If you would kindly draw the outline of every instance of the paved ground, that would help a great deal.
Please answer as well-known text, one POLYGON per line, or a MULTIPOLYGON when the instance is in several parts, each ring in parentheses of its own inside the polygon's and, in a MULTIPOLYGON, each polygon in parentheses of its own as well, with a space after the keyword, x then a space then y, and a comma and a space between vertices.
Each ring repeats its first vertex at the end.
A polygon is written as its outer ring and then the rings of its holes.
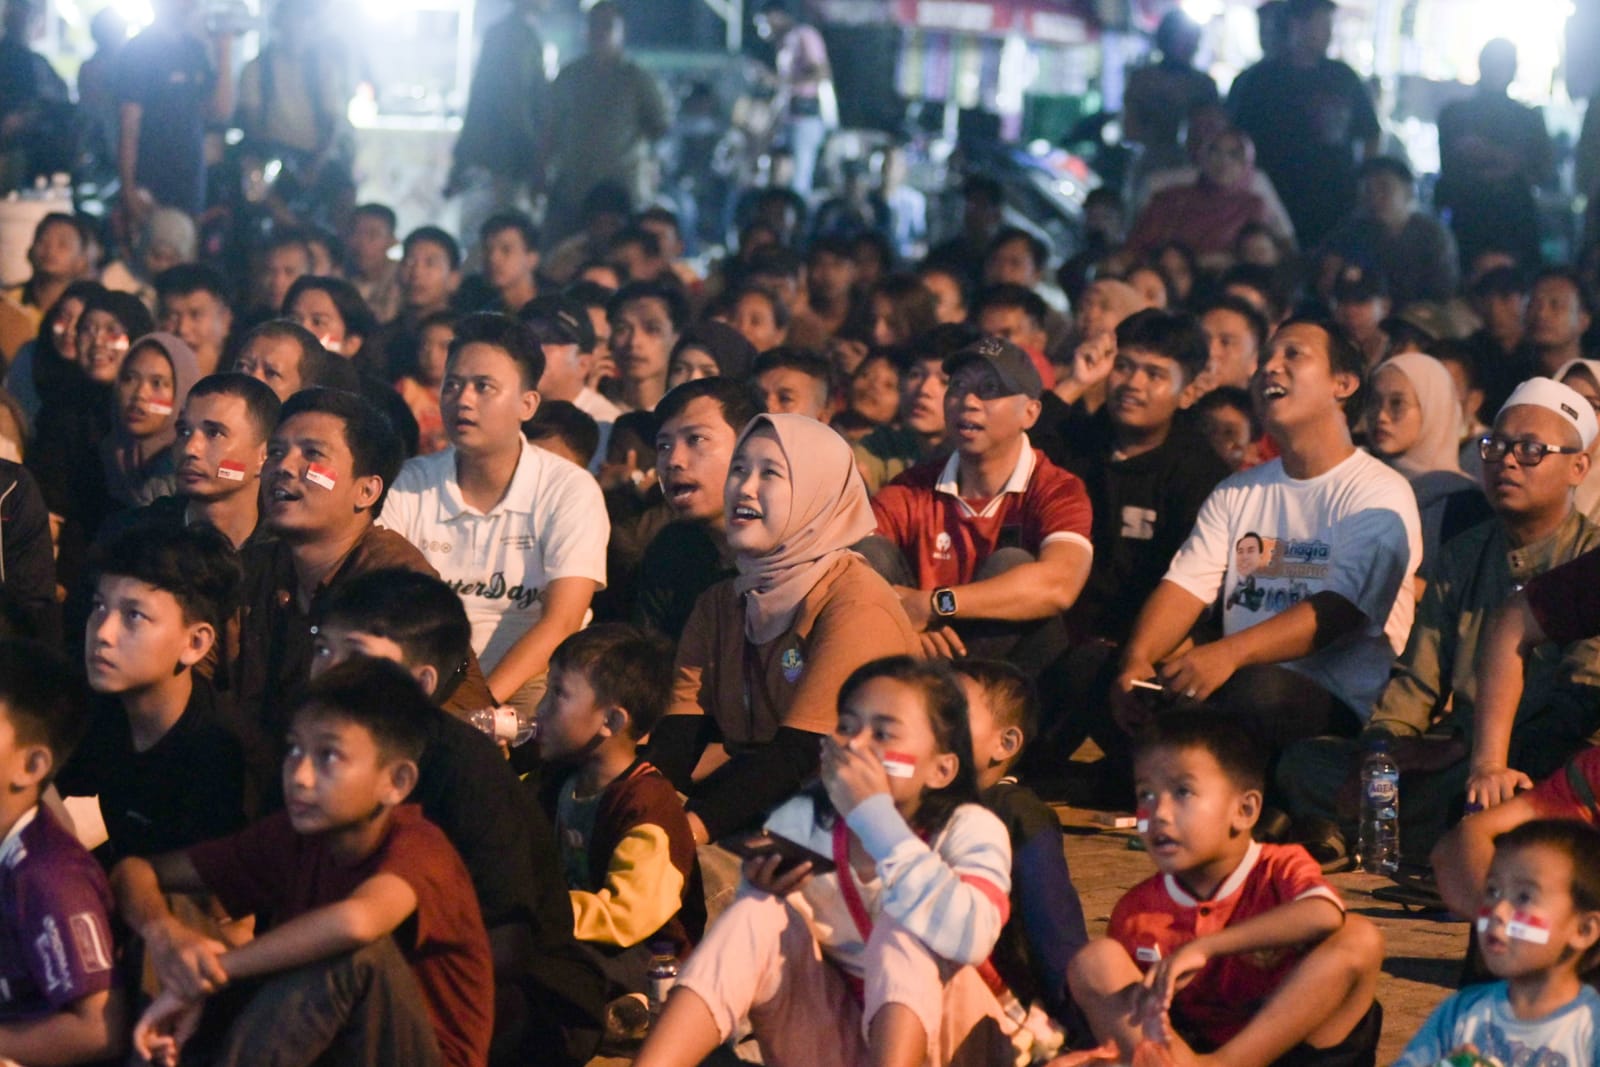
MULTIPOLYGON (((1331 876, 1350 909, 1375 921, 1386 941, 1386 961, 1378 992, 1386 1014, 1378 1064, 1390 1063, 1436 1005, 1452 992, 1467 942, 1467 924, 1404 912, 1401 908, 1372 899, 1371 890, 1388 883, 1386 879, 1355 873, 1331 876)), ((1088 822, 1083 812, 1063 807, 1057 809, 1064 826, 1064 845, 1073 877, 1083 902, 1091 935, 1102 935, 1114 903, 1125 891, 1148 876, 1153 869, 1144 853, 1128 848, 1133 832, 1098 829, 1088 822)), ((623 1067, 625 1059, 597 1059, 589 1067, 623 1067)))

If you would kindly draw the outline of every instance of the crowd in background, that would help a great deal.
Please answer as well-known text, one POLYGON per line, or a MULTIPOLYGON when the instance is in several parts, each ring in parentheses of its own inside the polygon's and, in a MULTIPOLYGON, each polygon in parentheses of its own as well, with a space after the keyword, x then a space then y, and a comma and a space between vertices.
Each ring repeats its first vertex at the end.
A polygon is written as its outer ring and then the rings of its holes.
MULTIPOLYGON (((1263 3, 1263 58, 1222 96, 1194 63, 1196 28, 1174 13, 1127 87, 1126 134, 1141 147, 1126 187, 1089 193, 1079 248, 1053 249, 987 172, 961 177, 959 227, 938 234, 894 147, 828 172, 832 79, 822 35, 775 1, 759 12, 776 57, 761 174, 727 198, 734 239, 720 259, 697 265, 681 207, 655 198, 671 110, 608 0, 587 10, 588 50, 546 85, 533 0, 488 31, 451 174, 471 229, 400 228, 392 207, 356 200, 348 130, 312 0, 281 0, 267 47, 239 73, 188 29, 186 0, 157 0, 155 24, 80 75, 77 106, 121 180, 110 216, 54 212, 35 229, 26 281, 0 300, 0 1062, 97 1062, 119 1056, 270 1062, 555 1063, 628 1047, 642 1064, 694 1064, 746 1039, 772 1063, 969 1062, 1373 1063, 1382 939, 1324 880, 1355 851, 1362 755, 1382 741, 1400 767, 1402 891, 1478 920, 1468 979, 1404 1055, 1419 1066, 1459 1051, 1596 1057, 1595 994, 1578 983, 1600 938, 1600 874, 1592 824, 1600 811, 1600 606, 1590 594, 1600 524, 1600 254, 1546 264, 1533 200, 1552 156, 1539 113, 1508 98, 1516 51, 1488 42, 1476 93, 1439 116, 1441 174, 1426 205, 1408 163, 1384 154, 1368 89, 1328 51, 1335 8, 1328 0, 1263 3), (1037 796, 1136 815, 1157 874, 1119 902, 1106 939, 1089 940, 1054 816, 1037 796), (250 197, 250 156, 207 162, 207 124, 228 115, 284 172, 250 197), (62 798, 97 797, 105 838, 89 861, 62 798), (646 993, 675 960, 679 987, 646 1028, 646 993)), ((66 87, 26 46, 34 0, 9 0, 0 62, 0 159, 38 166, 66 87)))

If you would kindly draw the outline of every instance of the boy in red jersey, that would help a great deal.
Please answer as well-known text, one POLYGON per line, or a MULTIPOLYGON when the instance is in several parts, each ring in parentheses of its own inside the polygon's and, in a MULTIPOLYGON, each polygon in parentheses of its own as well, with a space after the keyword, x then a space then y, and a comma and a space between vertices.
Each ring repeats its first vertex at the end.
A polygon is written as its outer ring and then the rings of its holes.
POLYGON ((1383 1015, 1373 996, 1383 953, 1381 937, 1369 921, 1345 914, 1343 904, 1302 847, 1256 844, 1250 834, 1260 812, 1266 760, 1241 724, 1219 721, 1216 712, 1173 712, 1160 716, 1134 757, 1140 835, 1160 872, 1125 894, 1114 908, 1106 939, 1093 942, 1075 956, 1068 975, 1073 997, 1087 1014, 1097 1039, 1114 1041, 1125 1059, 1142 1040, 1166 1044, 1172 1063, 1251 1067, 1353 1067, 1373 1064, 1383 1015))

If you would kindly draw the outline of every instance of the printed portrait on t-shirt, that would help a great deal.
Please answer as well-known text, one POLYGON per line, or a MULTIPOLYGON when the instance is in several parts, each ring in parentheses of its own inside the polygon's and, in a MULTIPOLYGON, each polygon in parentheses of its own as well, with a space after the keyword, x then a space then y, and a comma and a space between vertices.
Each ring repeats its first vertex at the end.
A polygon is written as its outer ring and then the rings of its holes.
POLYGON ((1331 546, 1323 540, 1299 540, 1265 537, 1253 531, 1245 534, 1235 543, 1234 568, 1235 583, 1224 605, 1226 611, 1239 610, 1272 616, 1307 598, 1311 592, 1309 583, 1324 579, 1330 570, 1331 546))

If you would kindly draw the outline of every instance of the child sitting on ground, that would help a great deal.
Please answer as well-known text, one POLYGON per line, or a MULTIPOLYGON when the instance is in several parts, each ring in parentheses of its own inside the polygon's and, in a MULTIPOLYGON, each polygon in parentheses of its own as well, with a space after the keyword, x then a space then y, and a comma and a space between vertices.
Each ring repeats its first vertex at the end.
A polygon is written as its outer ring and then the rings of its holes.
POLYGON ((1395 1067, 1429 1067, 1454 1054, 1469 1052, 1506 1064, 1539 1063, 1585 1065, 1600 1062, 1600 994, 1583 982, 1600 959, 1600 831, 1575 820, 1540 819, 1524 823, 1495 838, 1495 851, 1477 920, 1478 944, 1487 969, 1501 981, 1465 988, 1438 1007, 1403 1052, 1395 1067))
POLYGON ((64 762, 88 725, 82 684, 61 658, 41 645, 19 640, 0 640, 0 1062, 80 1064, 118 1056, 126 1045, 125 1003, 115 978, 109 916, 113 900, 103 872, 73 836, 39 800, 57 767, 64 762))
POLYGON ((1125 1060, 1143 1040, 1165 1045, 1163 1062, 1241 1067, 1321 1067, 1372 1062, 1383 1015, 1373 996, 1382 959, 1382 939, 1370 921, 1345 913, 1342 902, 1302 847, 1256 844, 1251 834, 1261 810, 1266 760, 1244 725, 1214 711, 1173 711, 1159 717, 1137 748, 1134 760, 1139 833, 1159 872, 1124 895, 1113 909, 1106 939, 1090 943, 1075 957, 1069 972, 1071 991, 1100 1039, 1114 1042, 1125 1060))
POLYGON ((946 1064, 1011 1062, 1015 1055, 1000 1029, 1001 1009, 975 968, 989 957, 1008 910, 1010 858, 1005 828, 979 804, 964 698, 947 666, 896 656, 869 662, 852 673, 839 692, 837 730, 822 742, 820 783, 785 802, 767 820, 766 831, 832 861, 832 869, 814 874, 811 860, 789 867, 780 854, 746 859, 739 895, 716 920, 682 971, 664 1010, 634 1062, 636 1067, 694 1067, 747 1016, 768 1067, 832 1067, 865 1062, 946 1064))
POLYGON ((980 802, 1002 820, 1009 832, 1012 854, 1011 911, 991 960, 997 975, 1023 1006, 1038 1001, 1055 1021, 1078 1037, 1087 1037, 1067 989, 1067 970, 1072 958, 1088 941, 1081 903, 1066 862, 1060 822, 1050 807, 1009 773, 1038 727, 1038 701, 1033 684, 1020 669, 999 660, 955 660, 953 667, 967 700, 968 718, 974 746, 980 802))
POLYGON ((431 706, 409 674, 392 662, 361 658, 329 670, 310 685, 292 713, 282 779, 287 808, 231 836, 146 860, 130 857, 113 870, 112 879, 123 918, 149 942, 163 989, 134 1030, 134 1047, 144 1058, 171 1067, 197 1024, 206 998, 235 982, 262 979, 228 1027, 219 1058, 226 1063, 273 1048, 303 1050, 308 1063, 327 1050, 359 1062, 483 1067, 490 1043, 494 986, 489 946, 467 871, 442 832, 405 801, 416 781, 431 706), (167 908, 163 892, 211 892, 231 916, 256 915, 258 935, 233 950, 181 926, 167 908))
POLYGON ((95 693, 90 732, 56 781, 63 796, 98 796, 109 839, 109 860, 170 852, 237 831, 246 823, 247 797, 244 749, 216 710, 211 683, 194 671, 215 646, 223 621, 232 614, 242 574, 232 544, 212 526, 131 529, 96 551, 91 560, 95 585, 84 641, 87 680, 95 693))
POLYGON ((495 1059, 503 1048, 519 1047, 551 1064, 588 1061, 600 1036, 605 984, 599 967, 573 938, 570 904, 553 826, 535 800, 534 790, 518 779, 500 748, 484 733, 440 708, 463 679, 471 651, 471 626, 461 599, 441 578, 392 567, 371 571, 344 582, 320 599, 313 646, 311 678, 358 656, 390 660, 404 666, 434 705, 415 787, 408 797, 447 837, 460 855, 475 889, 494 960, 496 984, 495 1059))
POLYGON ((646 992, 652 942, 667 941, 673 955, 683 955, 691 936, 680 916, 695 867, 695 846, 683 805, 671 783, 636 751, 665 710, 672 689, 672 660, 664 644, 625 624, 601 624, 567 637, 551 655, 548 688, 538 710, 538 744, 543 760, 576 768, 562 782, 556 803, 556 825, 578 941, 594 946, 612 983, 612 996, 646 992))

